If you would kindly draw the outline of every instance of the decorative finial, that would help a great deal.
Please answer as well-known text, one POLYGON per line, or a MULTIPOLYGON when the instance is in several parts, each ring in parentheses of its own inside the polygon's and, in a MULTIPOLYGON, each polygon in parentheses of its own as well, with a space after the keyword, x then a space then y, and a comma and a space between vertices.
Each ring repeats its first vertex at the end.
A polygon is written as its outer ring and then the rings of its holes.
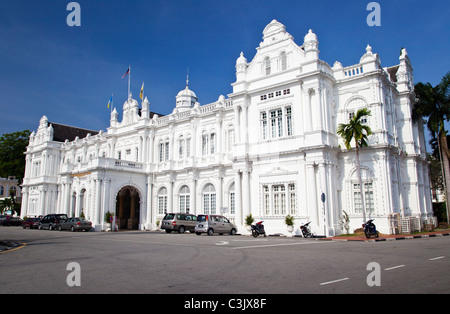
POLYGON ((187 75, 186 84, 186 88, 188 88, 189 82, 189 70, 187 67, 187 75))

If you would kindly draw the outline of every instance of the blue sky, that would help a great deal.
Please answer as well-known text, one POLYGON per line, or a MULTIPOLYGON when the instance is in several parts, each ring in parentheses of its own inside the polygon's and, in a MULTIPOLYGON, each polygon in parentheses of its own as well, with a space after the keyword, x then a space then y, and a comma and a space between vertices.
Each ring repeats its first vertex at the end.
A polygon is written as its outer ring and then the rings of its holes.
POLYGON ((127 94, 127 80, 121 78, 130 63, 132 68, 131 87, 134 99, 138 99, 141 85, 145 80, 145 94, 149 99, 152 111, 163 114, 171 113, 175 105, 175 96, 185 85, 187 67, 190 75, 190 87, 197 95, 201 104, 213 103, 221 94, 226 95, 232 92, 231 83, 235 82, 235 62, 242 50, 248 60, 252 60, 261 41, 263 28, 273 19, 280 21, 300 46, 309 28, 313 29, 319 40, 320 58, 330 64, 339 61, 345 66, 358 63, 368 43, 380 56, 383 67, 397 64, 401 47, 406 47, 414 68, 415 82, 429 82, 435 86, 450 68, 449 52, 450 6, 448 1, 400 0, 378 1, 381 7, 381 27, 369 27, 366 23, 368 1, 238 0, 80 0, 81 14, 81 27, 70 27, 66 24, 68 0, 3 0, 0 4, 0 134, 28 129, 36 131, 40 117, 45 115, 53 122, 104 131, 109 126, 110 112, 106 104, 113 93, 114 103, 120 114, 127 94))

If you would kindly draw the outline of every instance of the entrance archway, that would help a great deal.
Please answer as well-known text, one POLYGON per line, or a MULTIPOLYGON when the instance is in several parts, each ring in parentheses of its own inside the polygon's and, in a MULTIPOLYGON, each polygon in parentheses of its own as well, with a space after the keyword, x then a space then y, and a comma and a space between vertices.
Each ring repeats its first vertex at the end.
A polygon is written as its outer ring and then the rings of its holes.
POLYGON ((116 217, 119 217, 117 222, 119 229, 138 230, 139 226, 140 212, 140 199, 139 194, 137 189, 131 186, 124 186, 118 193, 116 197, 116 217))

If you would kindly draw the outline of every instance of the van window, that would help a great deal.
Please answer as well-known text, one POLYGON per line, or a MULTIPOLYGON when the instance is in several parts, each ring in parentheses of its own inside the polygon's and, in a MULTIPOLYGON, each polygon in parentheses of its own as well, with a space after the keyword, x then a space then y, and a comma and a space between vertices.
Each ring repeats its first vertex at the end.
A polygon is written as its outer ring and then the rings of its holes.
POLYGON ((174 218, 174 214, 166 214, 164 218, 162 219, 167 220, 173 220, 174 218))
POLYGON ((179 214, 177 216, 178 221, 179 220, 186 220, 185 215, 179 214))
POLYGON ((207 220, 206 215, 198 215, 197 217, 197 221, 202 222, 207 220))

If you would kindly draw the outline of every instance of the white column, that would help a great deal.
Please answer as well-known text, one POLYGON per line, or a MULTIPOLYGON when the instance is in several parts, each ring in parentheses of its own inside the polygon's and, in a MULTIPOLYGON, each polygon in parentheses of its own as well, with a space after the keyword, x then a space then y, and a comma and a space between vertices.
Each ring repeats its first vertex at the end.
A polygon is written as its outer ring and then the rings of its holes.
POLYGON ((249 174, 247 170, 245 169, 243 172, 243 185, 242 189, 243 203, 243 217, 244 217, 250 214, 250 199, 249 178, 249 174))
POLYGON ((315 169, 315 164, 308 164, 307 167, 308 184, 307 188, 308 192, 307 196, 308 200, 308 210, 311 223, 311 227, 317 231, 319 227, 319 221, 317 203, 317 197, 318 199, 317 192, 316 184, 315 169))
POLYGON ((247 144, 248 142, 248 106, 246 105, 245 104, 242 108, 242 124, 241 135, 242 133, 241 141, 242 143, 247 144))
POLYGON ((305 121, 305 131, 311 131, 313 127, 313 109, 312 107, 314 102, 311 94, 312 90, 308 90, 303 94, 304 96, 304 98, 306 98, 305 104, 306 110, 305 121))
POLYGON ((216 194, 217 196, 217 205, 218 213, 222 214, 221 213, 220 211, 223 206, 223 179, 221 175, 222 174, 219 174, 218 179, 218 190, 216 194))
POLYGON ((242 197, 241 186, 241 182, 240 173, 236 171, 235 178, 235 213, 236 211, 235 218, 235 222, 237 226, 243 226, 244 223, 243 218, 242 205, 241 201, 242 197))
POLYGON ((151 177, 151 175, 150 174, 147 178, 147 211, 146 224, 148 229, 151 229, 152 227, 153 213, 153 181, 151 177))
POLYGON ((24 187, 22 191, 22 199, 21 214, 22 219, 23 217, 28 215, 28 187, 24 187))
POLYGON ((94 213, 95 221, 96 225, 100 225, 101 223, 101 218, 100 220, 101 212, 101 181, 100 179, 96 179, 96 194, 95 199, 96 197, 95 215, 94 213))
POLYGON ((167 208, 168 212, 174 211, 173 210, 173 186, 172 175, 169 175, 168 190, 168 196, 167 194, 168 199, 167 204, 167 208))
POLYGON ((324 163, 321 163, 319 166, 320 180, 320 184, 321 190, 319 193, 320 195, 325 194, 325 202, 320 202, 321 221, 320 222, 322 228, 322 232, 326 236, 328 236, 329 220, 330 222, 329 211, 329 199, 330 195, 328 193, 327 170, 328 166, 324 163))
POLYGON ((199 208, 197 208, 196 199, 197 201, 197 180, 194 178, 193 177, 192 184, 192 189, 190 192, 191 197, 190 198, 190 206, 192 214, 198 215, 200 212, 199 208), (192 212, 192 208, 194 211, 192 212))
POLYGON ((241 139, 240 122, 239 111, 239 107, 235 107, 234 109, 235 121, 235 140, 237 144, 240 143, 241 143, 241 139))
POLYGON ((317 121, 317 130, 322 130, 323 128, 323 114, 322 103, 321 92, 321 88, 319 87, 320 88, 316 88, 316 95, 315 93, 316 101, 316 109, 318 114, 316 115, 317 121))

